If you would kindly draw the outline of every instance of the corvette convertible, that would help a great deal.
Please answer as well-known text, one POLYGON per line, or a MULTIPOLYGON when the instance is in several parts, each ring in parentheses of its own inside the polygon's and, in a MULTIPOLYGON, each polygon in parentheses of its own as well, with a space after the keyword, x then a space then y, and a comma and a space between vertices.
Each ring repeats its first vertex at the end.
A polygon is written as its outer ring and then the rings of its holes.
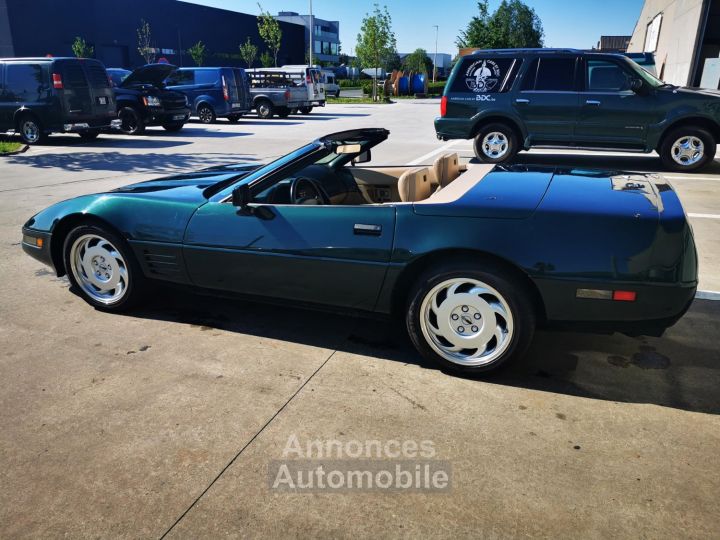
POLYGON ((369 165, 372 148, 386 140, 390 132, 376 128, 345 131, 324 136, 266 165, 232 164, 130 185, 108 192, 82 196, 56 204, 33 216, 23 227, 23 251, 68 277, 74 290, 95 308, 112 312, 125 310, 147 297, 144 292, 161 281, 201 291, 401 317, 418 352, 447 370, 474 373, 494 370, 526 352, 537 326, 575 327, 592 331, 659 335, 685 313, 694 297, 697 283, 697 258, 692 232, 675 190, 658 176, 535 166, 460 165, 457 154, 440 155, 430 167, 369 165))

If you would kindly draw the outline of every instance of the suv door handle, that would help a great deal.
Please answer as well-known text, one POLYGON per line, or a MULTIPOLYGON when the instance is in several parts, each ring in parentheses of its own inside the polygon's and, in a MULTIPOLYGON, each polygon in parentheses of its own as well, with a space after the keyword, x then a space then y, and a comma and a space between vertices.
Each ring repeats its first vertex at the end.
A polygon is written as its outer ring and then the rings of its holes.
POLYGON ((601 104, 601 101, 595 100, 586 100, 586 104, 589 105, 594 106, 598 106, 598 108, 601 104))
POLYGON ((367 224, 355 223, 353 230, 355 235, 361 235, 380 236, 382 232, 382 226, 375 224, 367 224))
POLYGON ((519 104, 529 104, 531 100, 523 98, 519 98, 514 101, 519 104))

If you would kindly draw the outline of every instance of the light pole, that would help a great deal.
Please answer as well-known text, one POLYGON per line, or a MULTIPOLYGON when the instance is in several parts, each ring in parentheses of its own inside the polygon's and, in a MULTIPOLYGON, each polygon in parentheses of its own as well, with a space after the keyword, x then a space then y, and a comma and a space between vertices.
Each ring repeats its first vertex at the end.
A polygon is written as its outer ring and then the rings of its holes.
POLYGON ((309 17, 310 21, 309 36, 309 66, 313 66, 313 51, 314 33, 314 29, 312 7, 312 0, 309 0, 309 17))
POLYGON ((437 25, 433 25, 436 30, 435 52, 434 56, 433 67, 433 83, 437 82, 436 81, 437 64, 436 66, 437 59, 437 48, 438 40, 439 26, 437 25))

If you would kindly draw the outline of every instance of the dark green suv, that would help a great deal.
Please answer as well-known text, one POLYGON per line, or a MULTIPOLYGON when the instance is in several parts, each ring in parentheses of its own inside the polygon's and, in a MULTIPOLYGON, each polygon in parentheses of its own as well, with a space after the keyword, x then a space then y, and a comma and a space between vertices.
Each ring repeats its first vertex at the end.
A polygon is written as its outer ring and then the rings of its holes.
POLYGON ((661 81, 624 56, 562 49, 518 49, 512 50, 483 50, 462 58, 457 62, 447 83, 442 100, 440 117, 434 121, 439 139, 474 139, 475 154, 481 162, 499 163, 511 160, 518 151, 535 147, 555 147, 640 152, 657 151, 668 169, 679 171, 694 171, 712 161, 720 135, 720 92, 676 87, 661 81))

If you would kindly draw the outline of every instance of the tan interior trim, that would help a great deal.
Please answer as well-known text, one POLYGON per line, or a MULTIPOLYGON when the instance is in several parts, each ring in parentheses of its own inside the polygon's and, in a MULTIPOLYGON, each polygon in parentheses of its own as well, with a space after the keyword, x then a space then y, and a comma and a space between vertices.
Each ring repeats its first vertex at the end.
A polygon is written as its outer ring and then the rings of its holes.
POLYGON ((489 173, 495 166, 494 164, 469 165, 467 170, 448 185, 436 191, 428 198, 424 200, 415 202, 415 204, 444 204, 453 202, 458 200, 489 173))

